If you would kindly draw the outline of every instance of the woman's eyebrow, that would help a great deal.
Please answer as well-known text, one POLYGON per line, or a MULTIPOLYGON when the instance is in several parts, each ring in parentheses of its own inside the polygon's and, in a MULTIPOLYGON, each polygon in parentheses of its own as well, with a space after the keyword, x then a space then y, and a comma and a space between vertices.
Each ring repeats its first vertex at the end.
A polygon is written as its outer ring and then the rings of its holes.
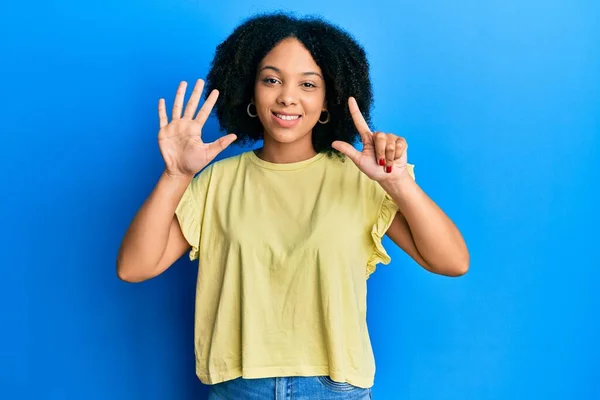
MULTIPOLYGON (((278 73, 281 73, 281 70, 279 68, 269 65, 265 65, 267 66, 262 67, 260 71, 267 70, 265 69, 270 69, 278 73)), ((315 75, 320 77, 320 78, 324 80, 323 76, 322 75, 318 73, 313 71, 308 71, 310 72, 305 72, 300 75, 304 75, 302 76, 315 75)))

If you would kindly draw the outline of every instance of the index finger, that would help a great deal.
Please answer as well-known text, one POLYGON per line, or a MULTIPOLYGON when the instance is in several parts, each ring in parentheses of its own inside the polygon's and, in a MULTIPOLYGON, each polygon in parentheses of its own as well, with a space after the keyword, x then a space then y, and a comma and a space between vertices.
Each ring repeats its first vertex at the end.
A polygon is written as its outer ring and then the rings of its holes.
POLYGON ((363 139, 363 141, 368 138, 372 135, 372 133, 362 114, 354 97, 350 97, 348 102, 351 116, 356 127, 359 133, 363 139))
POLYGON ((198 122, 203 125, 208 118, 216 102, 219 95, 219 91, 215 88, 206 99, 203 105, 197 115, 195 119, 198 122))

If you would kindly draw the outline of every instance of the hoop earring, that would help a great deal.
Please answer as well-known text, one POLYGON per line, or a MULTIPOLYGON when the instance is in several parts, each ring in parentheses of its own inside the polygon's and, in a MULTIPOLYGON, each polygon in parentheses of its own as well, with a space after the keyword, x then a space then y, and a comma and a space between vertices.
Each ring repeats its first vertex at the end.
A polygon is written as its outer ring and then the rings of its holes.
POLYGON ((321 117, 320 116, 318 122, 322 124, 327 124, 330 120, 330 114, 328 110, 323 110, 322 113, 325 112, 327 113, 327 117, 325 121, 321 121, 321 117))
POLYGON ((254 103, 249 103, 247 107, 247 114, 252 118, 257 117, 257 114, 252 114, 250 111, 250 106, 254 105, 252 104, 254 103))

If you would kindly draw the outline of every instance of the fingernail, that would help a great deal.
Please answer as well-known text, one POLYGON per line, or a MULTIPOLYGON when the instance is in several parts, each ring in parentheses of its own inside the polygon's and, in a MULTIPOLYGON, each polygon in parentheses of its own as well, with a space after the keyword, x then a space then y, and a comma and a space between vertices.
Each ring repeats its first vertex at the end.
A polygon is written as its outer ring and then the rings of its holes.
POLYGON ((389 173, 391 173, 392 169, 392 166, 387 166, 386 168, 386 172, 389 173))
POLYGON ((382 166, 386 165, 385 164, 385 159, 380 159, 379 161, 379 165, 382 166))

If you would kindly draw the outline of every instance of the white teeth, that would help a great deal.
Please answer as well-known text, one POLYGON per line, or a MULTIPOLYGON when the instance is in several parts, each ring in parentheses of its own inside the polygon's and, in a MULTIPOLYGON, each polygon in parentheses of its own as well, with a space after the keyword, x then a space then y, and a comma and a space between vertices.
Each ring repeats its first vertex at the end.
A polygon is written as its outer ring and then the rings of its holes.
POLYGON ((278 114, 276 114, 277 117, 284 120, 294 120, 299 118, 299 116, 289 116, 278 114))

